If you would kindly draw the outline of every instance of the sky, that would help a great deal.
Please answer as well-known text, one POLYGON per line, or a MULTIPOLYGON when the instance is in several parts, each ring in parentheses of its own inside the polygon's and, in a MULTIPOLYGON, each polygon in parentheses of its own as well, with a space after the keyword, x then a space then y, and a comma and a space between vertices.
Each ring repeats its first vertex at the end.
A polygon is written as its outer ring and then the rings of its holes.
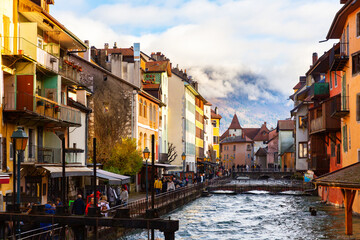
POLYGON ((50 13, 82 40, 90 40, 90 45, 101 49, 107 42, 111 47, 115 41, 118 47, 130 47, 136 42, 140 42, 140 49, 149 56, 152 52, 161 52, 170 59, 173 65, 183 69, 199 83, 199 91, 213 106, 217 106, 223 118, 221 122, 221 132, 225 131, 231 122, 232 117, 236 112, 242 127, 259 127, 266 121, 269 128, 276 127, 277 120, 289 118, 293 103, 289 98, 300 76, 304 75, 311 65, 313 51, 320 55, 333 46, 334 41, 318 43, 325 38, 335 14, 341 7, 340 0, 179 0, 101 0, 75 0, 70 5, 68 0, 56 0, 55 5, 51 7, 50 13))

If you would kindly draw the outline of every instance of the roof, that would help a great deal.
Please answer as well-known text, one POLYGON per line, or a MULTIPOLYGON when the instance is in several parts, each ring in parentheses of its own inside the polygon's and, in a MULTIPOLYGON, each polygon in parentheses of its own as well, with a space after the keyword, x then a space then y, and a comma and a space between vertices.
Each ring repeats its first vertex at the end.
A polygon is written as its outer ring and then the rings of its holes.
POLYGON ((249 137, 249 138, 254 139, 255 137, 258 133, 260 129, 261 128, 243 128, 244 134, 249 137))
POLYGON ((146 67, 145 65, 146 71, 147 72, 167 72, 170 77, 172 73, 171 72, 170 61, 168 60, 163 60, 165 61, 160 61, 146 62, 146 67))
POLYGON ((119 53, 124 56, 126 56, 130 57, 134 55, 134 52, 132 48, 110 48, 106 49, 108 54, 119 53))
POLYGON ((255 141, 267 141, 269 138, 269 132, 270 132, 266 125, 266 123, 264 123, 259 130, 257 134, 253 139, 255 141))
POLYGON ((330 51, 331 49, 326 52, 319 58, 318 59, 310 68, 306 73, 306 77, 307 76, 314 73, 320 74, 319 73, 327 72, 329 69, 329 55, 331 51, 330 51))
POLYGON ((244 139, 242 136, 234 136, 232 137, 228 137, 222 140, 221 143, 221 144, 228 143, 239 143, 254 142, 248 137, 246 135, 244 139))
POLYGON ((242 129, 242 127, 240 125, 238 118, 236 114, 234 114, 232 121, 229 127, 229 129, 242 129))
POLYGON ((144 84, 143 87, 143 89, 159 89, 160 88, 160 84, 144 84))
POLYGON ((360 190, 360 162, 358 162, 351 165, 323 175, 313 180, 314 183, 318 185, 324 186, 328 186, 341 188, 356 189, 360 190))
POLYGON ((139 94, 142 96, 156 103, 160 106, 166 106, 166 104, 162 102, 162 101, 150 94, 143 90, 141 90, 140 89, 139 94))
MULTIPOLYGON (((93 171, 88 168, 83 166, 79 167, 68 167, 68 165, 65 169, 65 175, 66 177, 71 176, 91 176, 93 175, 93 171)), ((62 176, 62 167, 54 166, 40 166, 50 172, 50 176, 53 178, 63 177, 62 176)))
POLYGON ((206 102, 205 105, 209 106, 213 106, 212 105, 210 102, 206 102))
POLYGON ((267 155, 267 151, 266 148, 259 148, 257 152, 254 154, 257 156, 266 156, 267 155))
POLYGON ((223 117, 220 115, 215 113, 215 112, 212 108, 211 110, 211 119, 220 119, 223 117))
POLYGON ((360 1, 350 1, 350 0, 346 2, 346 3, 336 14, 334 18, 328 33, 326 37, 326 39, 340 39, 341 36, 347 20, 348 15, 357 10, 360 6, 360 1))
POLYGON ((96 171, 97 177, 107 179, 109 180, 109 184, 112 185, 118 185, 125 184, 130 182, 130 177, 128 176, 118 174, 107 171, 101 169, 97 169, 96 171))
POLYGON ((294 90, 299 89, 304 85, 304 83, 299 81, 293 88, 294 90))
POLYGON ((220 141, 229 136, 229 129, 227 129, 220 137, 220 141))
POLYGON ((278 131, 281 130, 285 131, 289 130, 293 130, 294 128, 294 120, 278 120, 278 124, 277 127, 278 131))

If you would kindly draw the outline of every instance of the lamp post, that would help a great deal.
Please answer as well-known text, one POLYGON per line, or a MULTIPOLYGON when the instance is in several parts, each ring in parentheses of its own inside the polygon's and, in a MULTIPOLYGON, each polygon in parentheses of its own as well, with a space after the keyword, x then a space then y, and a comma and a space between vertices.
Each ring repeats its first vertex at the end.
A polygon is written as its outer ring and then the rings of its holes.
MULTIPOLYGON (((17 127, 19 128, 15 131, 14 131, 11 137, 12 140, 14 145, 14 150, 16 150, 19 154, 17 161, 17 204, 20 204, 20 179, 21 181, 20 172, 20 162, 24 160, 24 156, 23 153, 26 147, 27 143, 28 137, 24 131, 24 127, 17 127)), ((14 180, 13 178, 14 183, 14 187, 13 191, 14 195, 14 200, 15 198, 15 194, 16 190, 15 185, 15 173, 14 176, 14 180)), ((16 164, 15 163, 16 159, 12 160, 14 161, 13 165, 14 167, 13 172, 15 172, 15 168, 16 164)), ((16 153, 15 151, 14 152, 14 157, 15 157, 16 153)))
POLYGON ((148 160, 150 155, 150 151, 149 151, 148 147, 145 147, 144 151, 143 152, 143 156, 146 161, 146 209, 148 209, 148 160))
POLYGON ((185 178, 185 168, 186 154, 183 152, 181 156, 183 163, 183 181, 185 178))

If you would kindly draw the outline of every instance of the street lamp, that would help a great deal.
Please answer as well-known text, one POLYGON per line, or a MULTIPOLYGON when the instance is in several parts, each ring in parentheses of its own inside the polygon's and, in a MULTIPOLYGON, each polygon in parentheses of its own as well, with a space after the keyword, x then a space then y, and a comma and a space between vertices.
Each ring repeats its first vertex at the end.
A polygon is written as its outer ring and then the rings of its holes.
POLYGON ((186 154, 183 152, 181 156, 183 163, 183 181, 185 178, 185 166, 186 154))
POLYGON ((150 151, 149 151, 148 147, 145 147, 144 151, 143 152, 144 159, 146 160, 146 208, 148 208, 148 160, 150 155, 150 151))
MULTIPOLYGON (((17 150, 19 154, 17 164, 17 204, 20 204, 20 179, 21 181, 20 172, 20 162, 24 160, 24 156, 23 153, 26 147, 27 143, 28 137, 24 131, 24 127, 17 127, 19 128, 15 131, 14 131, 11 137, 13 144, 14 157, 13 162, 13 173, 15 173, 16 166, 16 162, 15 155, 16 157, 16 152, 17 150)), ((13 196, 13 205, 15 202, 15 174, 13 174, 13 196)))

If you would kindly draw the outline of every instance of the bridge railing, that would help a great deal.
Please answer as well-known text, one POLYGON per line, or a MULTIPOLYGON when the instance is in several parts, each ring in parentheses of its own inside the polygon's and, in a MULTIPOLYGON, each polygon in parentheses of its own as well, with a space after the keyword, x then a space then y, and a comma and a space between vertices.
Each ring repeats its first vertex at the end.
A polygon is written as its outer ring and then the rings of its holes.
POLYGON ((250 169, 242 168, 235 168, 234 171, 235 173, 240 172, 288 172, 290 173, 295 172, 295 169, 289 168, 284 169, 272 168, 248 168, 250 169))

